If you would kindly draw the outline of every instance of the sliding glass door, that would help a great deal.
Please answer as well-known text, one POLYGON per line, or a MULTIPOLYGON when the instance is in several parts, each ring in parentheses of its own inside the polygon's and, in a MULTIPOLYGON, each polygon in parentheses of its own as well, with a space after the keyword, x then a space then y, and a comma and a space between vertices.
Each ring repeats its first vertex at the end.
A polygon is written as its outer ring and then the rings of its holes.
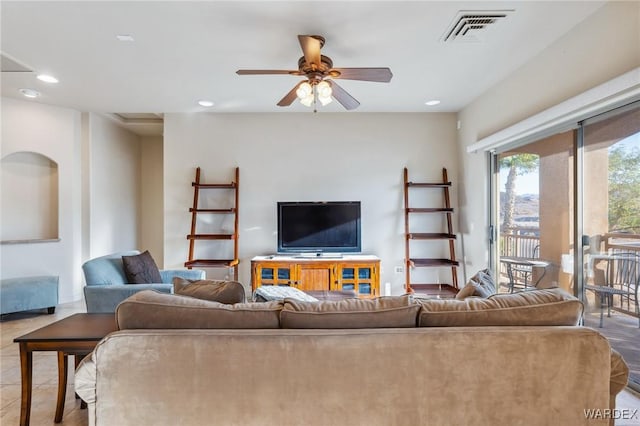
POLYGON ((586 304, 585 325, 599 330, 608 337, 612 346, 622 354, 630 367, 630 380, 640 387, 640 320, 638 316, 638 285, 640 281, 640 104, 636 103, 587 120, 582 125, 582 216, 584 265, 583 294, 586 304))
POLYGON ((574 176, 573 172, 575 131, 571 130, 517 148, 497 154, 497 187, 500 191, 498 202, 499 223, 494 225, 498 228, 497 269, 501 292, 511 292, 534 287, 542 288, 557 284, 573 293, 571 275, 566 273, 570 265, 568 258, 572 252, 573 242, 573 198, 574 176))
POLYGON ((610 339, 612 346, 622 353, 631 368, 631 380, 640 386, 640 333, 638 313, 638 284, 640 280, 640 103, 637 102, 579 123, 557 134, 492 154, 494 169, 492 188, 496 189, 492 226, 496 229, 495 266, 500 292, 520 291, 526 288, 558 286, 579 297, 585 302, 585 325, 599 330, 610 339), (604 290, 598 286, 609 286, 616 290, 604 290))

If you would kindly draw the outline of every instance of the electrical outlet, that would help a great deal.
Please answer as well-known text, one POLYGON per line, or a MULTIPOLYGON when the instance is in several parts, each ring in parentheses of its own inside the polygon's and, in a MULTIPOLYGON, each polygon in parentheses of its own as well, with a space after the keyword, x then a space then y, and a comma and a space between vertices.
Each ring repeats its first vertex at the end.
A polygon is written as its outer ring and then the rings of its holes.
POLYGON ((405 269, 401 266, 395 266, 394 268, 394 272, 397 273, 402 273, 404 270, 405 269))

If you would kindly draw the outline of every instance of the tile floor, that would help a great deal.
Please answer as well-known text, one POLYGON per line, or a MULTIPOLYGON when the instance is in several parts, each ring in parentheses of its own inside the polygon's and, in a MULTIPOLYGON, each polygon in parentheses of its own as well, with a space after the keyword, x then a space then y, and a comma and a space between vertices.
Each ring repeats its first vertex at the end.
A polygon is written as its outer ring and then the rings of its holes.
MULTIPOLYGON (((3 315, 0 324, 0 394, 1 398, 0 421, 1 426, 19 426, 21 397, 21 383, 19 353, 18 343, 13 343, 14 338, 22 335, 78 312, 84 312, 84 302, 75 302, 70 304, 59 305, 53 315, 32 312, 3 315)), ((31 426, 53 425, 56 405, 57 391, 57 357, 55 352, 38 352, 33 354, 33 387, 31 417, 31 426)), ((65 408, 61 425, 74 426, 86 426, 88 422, 87 411, 80 409, 80 400, 75 400, 73 385, 73 360, 69 359, 70 365, 66 397, 65 408)))
MULTIPOLYGON (((84 310, 84 302, 74 302, 74 303, 59 305, 53 315, 42 314, 33 312, 4 315, 0 321, 0 394, 1 398, 0 421, 1 426, 19 425, 20 413, 20 367, 18 346, 13 339, 55 321, 84 310)), ((31 426, 54 425, 55 404, 57 395, 57 358, 54 352, 40 352, 33 355, 33 389, 31 419, 31 426)), ((80 409, 80 401, 74 398, 73 381, 73 368, 70 368, 67 395, 63 419, 61 425, 70 426, 84 426, 88 424, 87 411, 80 409)), ((640 395, 626 389, 617 396, 617 408, 622 409, 639 410, 636 419, 615 421, 616 426, 640 425, 640 395)))

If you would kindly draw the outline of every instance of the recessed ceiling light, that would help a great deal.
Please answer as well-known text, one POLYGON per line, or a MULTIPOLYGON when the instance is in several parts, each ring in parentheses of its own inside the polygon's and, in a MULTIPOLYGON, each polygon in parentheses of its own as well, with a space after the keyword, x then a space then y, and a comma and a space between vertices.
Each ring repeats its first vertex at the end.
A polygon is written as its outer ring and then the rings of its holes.
POLYGON ((36 98, 40 96, 40 93, 37 91, 32 89, 26 88, 22 88, 18 90, 26 97, 31 98, 36 98))
POLYGON ((133 42, 134 40, 133 36, 129 34, 117 34, 116 37, 117 40, 124 42, 133 42))
POLYGON ((425 101, 425 105, 430 106, 434 106, 440 104, 441 102, 442 101, 438 100, 433 99, 435 100, 430 100, 426 102, 425 101))
POLYGON ((53 76, 45 74, 39 74, 38 76, 37 74, 37 79, 47 83, 58 83, 59 81, 58 79, 53 76))
POLYGON ((200 106, 207 107, 212 107, 214 104, 214 102, 207 100, 199 100, 198 103, 200 106))

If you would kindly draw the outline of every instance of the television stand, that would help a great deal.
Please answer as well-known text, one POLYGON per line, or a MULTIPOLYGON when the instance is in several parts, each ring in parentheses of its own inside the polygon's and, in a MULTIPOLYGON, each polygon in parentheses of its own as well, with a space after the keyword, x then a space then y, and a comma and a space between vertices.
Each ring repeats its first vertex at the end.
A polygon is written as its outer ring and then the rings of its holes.
POLYGON ((252 278, 252 291, 263 285, 281 285, 294 287, 304 291, 336 291, 353 290, 361 297, 373 297, 380 296, 380 258, 371 255, 324 253, 319 256, 315 253, 307 253, 300 255, 292 255, 258 256, 253 258, 251 262, 252 278))

